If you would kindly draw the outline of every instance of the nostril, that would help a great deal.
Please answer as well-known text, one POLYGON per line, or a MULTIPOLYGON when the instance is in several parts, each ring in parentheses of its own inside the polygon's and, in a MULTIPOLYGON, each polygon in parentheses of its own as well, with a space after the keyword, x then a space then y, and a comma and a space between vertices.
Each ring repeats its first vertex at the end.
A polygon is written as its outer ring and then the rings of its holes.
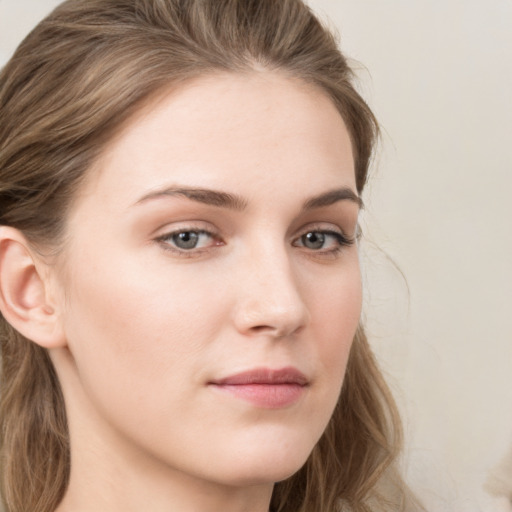
POLYGON ((300 331, 304 327, 302 325, 290 326, 292 325, 286 326, 284 325, 280 327, 276 326, 266 325, 257 325, 251 327, 250 330, 251 334, 257 335, 260 334, 266 334, 270 335, 275 338, 282 338, 290 335, 295 334, 300 331))
POLYGON ((254 332, 263 332, 267 330, 273 330, 275 329, 270 326, 265 325, 262 325, 258 326, 254 326, 250 329, 254 332))

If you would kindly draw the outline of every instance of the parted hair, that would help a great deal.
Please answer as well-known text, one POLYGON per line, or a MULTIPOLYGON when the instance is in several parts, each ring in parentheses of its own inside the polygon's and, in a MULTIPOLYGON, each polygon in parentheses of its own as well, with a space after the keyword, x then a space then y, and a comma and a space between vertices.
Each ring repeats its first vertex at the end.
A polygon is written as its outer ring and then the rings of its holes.
MULTIPOLYGON (((353 74, 334 37, 301 0, 68 0, 60 5, 27 36, 0 74, 0 224, 20 230, 33 246, 57 254, 63 243, 67 212, 85 176, 104 149, 135 112, 159 92, 197 77, 215 73, 247 73, 266 69, 318 87, 334 102, 351 136, 358 192, 363 190, 378 132, 377 120, 353 86, 353 74)), ((414 501, 395 466, 401 443, 401 427, 395 404, 377 366, 361 325, 354 341, 341 394, 329 425, 304 466, 292 477, 275 485, 271 503, 271 512, 401 511, 414 501)), ((1 367, 0 400, 0 481, 2 498, 7 512, 53 512, 66 492, 71 464, 65 406, 58 379, 46 350, 20 335, 0 316, 1 367)))

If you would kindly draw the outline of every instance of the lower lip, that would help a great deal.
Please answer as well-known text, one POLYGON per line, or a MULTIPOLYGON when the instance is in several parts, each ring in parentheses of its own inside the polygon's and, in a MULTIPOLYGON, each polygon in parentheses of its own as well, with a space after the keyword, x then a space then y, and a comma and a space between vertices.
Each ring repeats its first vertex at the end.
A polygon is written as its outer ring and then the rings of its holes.
POLYGON ((241 399, 251 403, 257 407, 269 409, 275 409, 284 408, 292 405, 298 401, 305 391, 305 386, 292 383, 285 383, 281 384, 255 384, 233 385, 213 385, 213 387, 241 399))

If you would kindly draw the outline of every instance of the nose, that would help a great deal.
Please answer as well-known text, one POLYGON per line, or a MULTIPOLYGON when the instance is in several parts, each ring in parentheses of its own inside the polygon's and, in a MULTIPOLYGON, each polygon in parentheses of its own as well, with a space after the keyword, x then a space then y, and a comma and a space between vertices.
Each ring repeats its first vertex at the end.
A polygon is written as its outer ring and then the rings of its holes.
POLYGON ((247 336, 265 336, 275 338, 283 338, 297 333, 307 325, 310 319, 310 314, 304 299, 297 273, 293 268, 286 251, 283 247, 280 251, 272 250, 254 252, 239 268, 240 271, 235 273, 236 285, 236 304, 234 308, 234 322, 237 330, 247 336))

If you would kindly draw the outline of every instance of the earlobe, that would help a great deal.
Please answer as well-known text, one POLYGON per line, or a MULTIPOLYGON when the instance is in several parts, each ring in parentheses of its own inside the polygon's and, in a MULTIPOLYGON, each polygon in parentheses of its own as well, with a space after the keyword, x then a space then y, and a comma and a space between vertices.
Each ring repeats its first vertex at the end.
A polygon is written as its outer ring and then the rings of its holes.
POLYGON ((59 315, 54 304, 49 303, 47 289, 49 285, 47 275, 43 272, 45 264, 36 258, 25 237, 18 230, 8 227, 0 227, 0 311, 7 322, 25 337, 46 348, 53 348, 65 345, 65 340, 59 315))

